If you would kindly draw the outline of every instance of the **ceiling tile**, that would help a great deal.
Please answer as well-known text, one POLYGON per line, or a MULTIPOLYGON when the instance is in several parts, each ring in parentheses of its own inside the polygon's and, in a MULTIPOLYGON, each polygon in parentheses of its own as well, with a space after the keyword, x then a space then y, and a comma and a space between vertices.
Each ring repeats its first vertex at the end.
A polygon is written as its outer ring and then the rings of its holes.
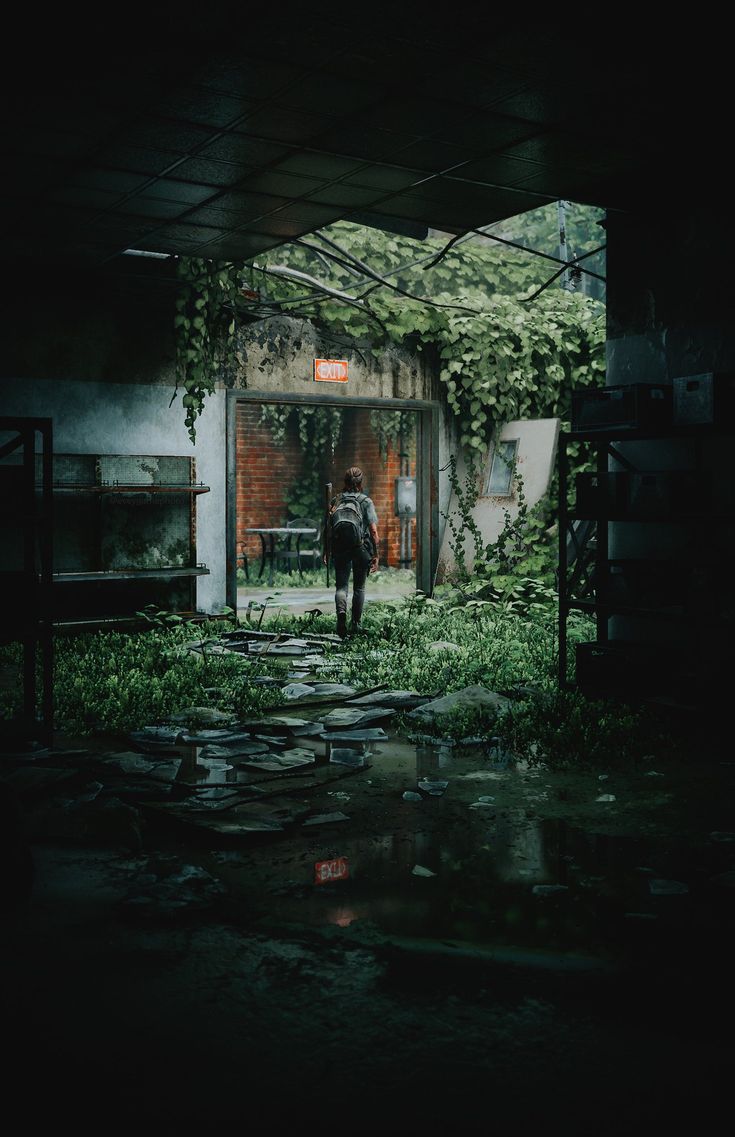
POLYGON ((196 74, 197 83, 235 98, 266 100, 297 83, 308 82, 310 71, 309 65, 297 66, 281 63, 269 51, 265 57, 255 55, 236 61, 213 62, 199 69, 196 74))
POLYGON ((200 157, 221 160, 256 168, 268 165, 290 154, 291 148, 282 144, 252 137, 240 132, 231 132, 216 138, 205 145, 199 153, 200 157))
POLYGON ((212 139, 214 128, 157 117, 150 117, 142 120, 126 128, 120 135, 119 142, 124 145, 169 151, 178 154, 186 154, 206 144, 212 139))
POLYGON ((279 141, 298 144, 307 142, 331 126, 332 118, 304 112, 286 107, 269 104, 248 115, 243 124, 248 133, 279 141))
POLYGON ((364 167, 355 174, 344 179, 343 184, 348 185, 358 185, 362 187, 380 189, 386 192, 405 188, 424 181, 427 176, 426 171, 406 169, 396 166, 376 164, 364 167))
POLYGON ((110 144, 95 153, 96 160, 110 167, 153 175, 158 175, 180 159, 169 151, 165 151, 117 144, 110 144))
POLYGON ((159 199, 193 205, 202 203, 212 197, 218 191, 210 185, 202 185, 166 178, 161 178, 148 185, 145 191, 145 196, 150 199, 159 199))
POLYGON ((318 188, 323 184, 321 180, 313 177, 305 177, 284 172, 280 166, 253 173, 247 180, 247 187, 248 191, 298 198, 318 188))
POLYGON ((329 151, 341 156, 348 156, 365 161, 373 161, 393 155, 416 140, 415 136, 391 131, 363 128, 347 123, 332 127, 313 140, 313 145, 319 149, 329 151))
POLYGON ((156 111, 160 116, 219 128, 223 128, 236 121, 252 111, 256 105, 254 99, 236 98, 226 94, 191 85, 171 92, 157 103, 156 111))
POLYGON ((176 177, 180 180, 204 183, 221 188, 235 185, 248 175, 253 172, 253 168, 228 162, 222 162, 211 159, 197 158, 188 158, 176 167, 176 177))
POLYGON ((384 196, 384 191, 377 189, 371 189, 350 185, 346 185, 343 181, 330 184, 325 184, 323 188, 309 194, 309 200, 311 201, 339 206, 356 207, 364 207, 384 196))
POLYGON ((343 158, 320 151, 301 150, 293 152, 278 162, 278 170, 305 175, 309 177, 317 177, 321 180, 330 180, 354 173, 361 168, 362 163, 350 158, 343 158))

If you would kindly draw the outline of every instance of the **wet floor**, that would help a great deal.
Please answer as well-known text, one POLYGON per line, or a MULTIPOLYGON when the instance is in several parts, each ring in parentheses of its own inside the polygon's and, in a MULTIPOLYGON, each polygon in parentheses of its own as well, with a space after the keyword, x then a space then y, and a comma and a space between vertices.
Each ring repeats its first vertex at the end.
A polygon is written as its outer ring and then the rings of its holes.
MULTIPOLYGON (((282 739, 312 754, 315 761, 281 773, 207 757, 207 745, 175 746, 173 755, 134 752, 126 738, 87 739, 78 778, 53 789, 54 810, 40 782, 25 796, 30 821, 37 813, 36 880, 28 905, 1 929, 4 1020, 18 1059, 5 1067, 34 1111, 64 1109, 97 1124, 111 1112, 130 1121, 245 1122, 256 1112, 273 1124, 337 1119, 357 1133, 408 1126, 428 1132, 483 1132, 496 1123, 527 1132, 529 1119, 585 1134, 647 1131, 693 1111, 700 1129, 714 1125, 714 1103, 727 1100, 732 1059, 731 958, 735 944, 733 767, 715 758, 684 771, 655 757, 642 769, 554 773, 511 761, 498 749, 416 744, 390 737, 368 742, 362 768, 331 764, 322 738, 282 739), (222 833, 165 809, 194 795, 236 791, 250 802, 256 782, 284 823, 277 830, 222 833), (97 759, 123 753, 127 772, 97 759), (318 884, 317 865, 338 877, 318 884), (90 828, 96 803, 105 825, 90 828), (47 1092, 36 1101, 40 1073, 47 1092)), ((234 817, 254 809, 235 798, 234 817)))
MULTIPOLYGON (((735 928, 735 835, 725 824, 732 802, 733 770, 719 763, 711 772, 720 778, 719 794, 712 786, 709 804, 692 799, 686 803, 694 833, 668 831, 662 821, 671 798, 681 794, 673 771, 640 770, 633 774, 549 774, 489 748, 441 744, 417 745, 391 737, 364 745, 364 768, 349 769, 329 761, 325 741, 306 737, 293 740, 314 761, 293 771, 269 773, 251 765, 206 758, 207 746, 178 747, 182 759, 176 782, 221 796, 231 817, 248 816, 253 793, 266 794, 282 828, 272 832, 214 834, 182 824, 166 831, 184 841, 196 837, 189 857, 221 883, 228 899, 226 907, 253 927, 296 926, 351 929, 353 933, 452 943, 486 951, 527 952, 560 965, 606 964, 652 948, 664 934, 689 939, 716 927, 729 938, 735 928), (616 832, 615 813, 636 809, 640 822, 616 832), (231 790, 245 791, 245 804, 227 794, 231 790)), ((147 810, 150 837, 154 841, 161 815, 147 810)), ((149 867, 144 857, 138 866, 145 877, 149 867)))

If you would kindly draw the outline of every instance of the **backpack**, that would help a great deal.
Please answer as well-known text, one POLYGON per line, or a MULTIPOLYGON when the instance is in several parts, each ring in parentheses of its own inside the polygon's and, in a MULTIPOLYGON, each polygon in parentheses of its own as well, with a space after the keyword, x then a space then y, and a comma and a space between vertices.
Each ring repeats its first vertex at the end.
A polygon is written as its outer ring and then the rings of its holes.
POLYGON ((330 540, 332 551, 341 554, 352 553, 363 544, 365 535, 364 516, 362 506, 363 494, 346 492, 341 494, 330 516, 330 540))

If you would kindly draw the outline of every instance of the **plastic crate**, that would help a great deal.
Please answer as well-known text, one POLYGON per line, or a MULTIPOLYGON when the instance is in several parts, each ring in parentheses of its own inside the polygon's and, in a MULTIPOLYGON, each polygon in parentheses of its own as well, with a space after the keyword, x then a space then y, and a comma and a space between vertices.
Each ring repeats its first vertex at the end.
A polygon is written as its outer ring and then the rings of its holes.
POLYGON ((735 374, 702 373, 702 374, 674 378, 672 382, 673 400, 673 421, 676 425, 717 424, 730 421, 735 413, 735 374))
POLYGON ((596 389, 587 389, 572 392, 572 427, 573 431, 602 430, 614 427, 631 430, 670 426, 672 422, 672 387, 662 384, 635 383, 596 389))

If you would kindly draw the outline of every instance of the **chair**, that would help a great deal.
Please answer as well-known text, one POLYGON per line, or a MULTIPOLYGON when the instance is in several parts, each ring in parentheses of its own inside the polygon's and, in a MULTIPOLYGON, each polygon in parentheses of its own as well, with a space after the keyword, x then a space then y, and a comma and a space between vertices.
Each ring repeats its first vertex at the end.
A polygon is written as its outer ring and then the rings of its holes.
POLYGON ((310 567, 318 567, 321 559, 321 525, 308 518, 296 518, 286 522, 286 529, 295 529, 310 528, 316 530, 314 538, 305 536, 299 541, 298 537, 290 535, 286 537, 283 548, 279 552, 279 559, 283 561, 288 572, 291 573, 291 564, 295 561, 300 575, 302 574, 302 565, 305 560, 310 560, 310 567))

